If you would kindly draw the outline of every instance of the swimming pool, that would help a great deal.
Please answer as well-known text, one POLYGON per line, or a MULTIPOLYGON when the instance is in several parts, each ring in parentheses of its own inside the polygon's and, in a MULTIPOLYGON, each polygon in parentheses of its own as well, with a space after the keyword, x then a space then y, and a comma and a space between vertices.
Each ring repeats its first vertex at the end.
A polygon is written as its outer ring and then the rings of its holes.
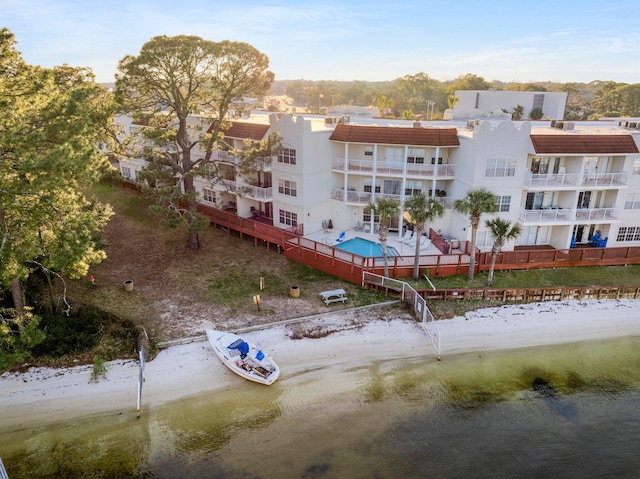
MULTIPOLYGON (((361 238, 357 237, 346 241, 335 246, 335 248, 365 257, 381 257, 383 256, 381 244, 361 238)), ((393 247, 387 246, 387 256, 399 256, 398 251, 393 247)))

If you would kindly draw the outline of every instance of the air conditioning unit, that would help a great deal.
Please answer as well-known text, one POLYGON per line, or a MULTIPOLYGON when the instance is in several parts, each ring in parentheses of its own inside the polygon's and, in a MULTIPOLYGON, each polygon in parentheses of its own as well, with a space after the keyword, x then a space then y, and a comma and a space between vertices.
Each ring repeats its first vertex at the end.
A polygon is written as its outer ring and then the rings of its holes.
POLYGON ((563 129, 564 130, 573 130, 574 128, 574 122, 564 122, 563 129))
POLYGON ((550 126, 551 128, 555 128, 556 122, 556 120, 551 120, 550 126))
POLYGON ((555 126, 555 128, 559 129, 563 129, 564 127, 564 122, 562 121, 556 121, 555 126))
POLYGON ((326 117, 325 120, 325 125, 333 125, 338 123, 337 119, 332 117, 326 117))
POLYGON ((466 128, 471 130, 475 129, 474 128, 475 123, 474 120, 468 120, 466 124, 466 128))

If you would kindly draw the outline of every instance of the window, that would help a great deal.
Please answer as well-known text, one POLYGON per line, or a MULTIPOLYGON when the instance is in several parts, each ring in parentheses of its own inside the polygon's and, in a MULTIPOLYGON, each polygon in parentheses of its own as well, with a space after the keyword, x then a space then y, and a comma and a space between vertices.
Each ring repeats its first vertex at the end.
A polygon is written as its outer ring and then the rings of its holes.
POLYGON ((640 209, 640 193, 635 193, 637 194, 628 194, 626 200, 625 204, 624 209, 640 209))
MULTIPOLYGON (((372 210, 369 208, 365 208, 363 214, 363 222, 368 223, 371 221, 371 216, 372 210)), ((379 215, 374 215, 374 223, 379 223, 380 219, 379 215)))
POLYGON ((131 180, 131 169, 128 167, 122 167, 122 175, 125 179, 130 180, 131 180))
POLYGON ((279 219, 281 224, 284 224, 290 226, 296 226, 298 225, 297 218, 297 214, 292 212, 280 209, 279 212, 279 219))
POLYGON ((509 212, 510 210, 510 206, 511 196, 496 196, 496 201, 498 205, 498 212, 509 212))
POLYGON ((390 164, 400 165, 402 163, 404 154, 404 149, 402 148, 387 147, 385 150, 385 161, 390 164))
POLYGON ((547 174, 549 166, 550 158, 533 157, 532 159, 530 172, 534 174, 547 174))
POLYGON ((371 146, 365 146, 364 156, 373 156, 373 147, 371 146))
POLYGON ((409 151, 407 159, 407 163, 414 164, 424 164, 425 157, 424 156, 424 150, 416 149, 409 149, 409 151))
POLYGON ((297 196, 297 187, 296 182, 284 179, 278 179, 278 193, 285 195, 295 197, 297 196))
POLYGON ((215 204, 216 202, 216 198, 215 194, 213 190, 207 188, 203 188, 202 196, 204 201, 215 204))
POLYGON ((478 231, 476 241, 476 246, 479 248, 489 248, 493 247, 494 241, 489 231, 478 231))
POLYGON ((296 150, 291 148, 286 148, 282 148, 282 149, 278 155, 278 162, 281 163, 293 165, 296 165, 296 150))
POLYGON ((204 165, 203 170, 204 176, 207 178, 215 178, 217 174, 216 172, 216 168, 213 164, 209 163, 208 163, 204 165))
POLYGON ((401 180, 384 180, 383 185, 383 193, 386 195, 400 195, 401 187, 401 180))
POLYGON ((620 227, 618 231, 617 237, 617 241, 619 242, 640 241, 640 226, 636 227, 620 227))
MULTIPOLYGON (((370 179, 365 179, 364 182, 364 191, 370 193, 372 192, 372 180, 370 179)), ((381 191, 379 180, 376 181, 375 189, 375 193, 380 193, 381 191)))
POLYGON ((633 175, 640 175, 640 159, 636 159, 635 161, 634 159, 633 171, 633 175))
POLYGON ((515 160, 499 159, 491 159, 487 161, 487 165, 485 173, 485 177, 513 177, 515 174, 515 160))
POLYGON ((422 186, 421 182, 417 181, 407 181, 405 185, 405 196, 412 196, 418 194, 422 192, 422 186))

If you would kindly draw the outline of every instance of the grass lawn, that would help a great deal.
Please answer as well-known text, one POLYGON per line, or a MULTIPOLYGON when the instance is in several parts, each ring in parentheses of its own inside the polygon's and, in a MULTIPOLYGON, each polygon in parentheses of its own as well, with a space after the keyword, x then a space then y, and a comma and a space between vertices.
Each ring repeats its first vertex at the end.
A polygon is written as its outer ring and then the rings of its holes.
POLYGON ((197 250, 188 249, 186 232, 183 228, 165 229, 151 213, 148 201, 141 195, 124 188, 100 184, 92 188, 89 194, 113 207, 115 215, 105 229, 102 242, 108 258, 102 263, 91 267, 89 274, 96 278, 96 286, 92 286, 88 279, 74 282, 70 285, 69 295, 73 301, 100 307, 143 326, 158 340, 172 339, 202 332, 202 324, 240 327, 377 303, 387 299, 382 295, 292 261, 277 252, 274 246, 269 252, 263 242, 255 245, 252 238, 240 238, 237 234, 210 226, 200 234, 201 247, 197 250), (328 308, 321 300, 318 292, 337 288, 346 289, 349 300, 346 304, 333 305, 328 308), (124 280, 134 281, 134 290, 128 293, 123 287, 124 280), (300 287, 300 297, 290 297, 290 286, 300 287), (257 294, 261 297, 260 312, 252 300, 257 294), (260 291, 260 278, 264 278, 264 289, 260 291))

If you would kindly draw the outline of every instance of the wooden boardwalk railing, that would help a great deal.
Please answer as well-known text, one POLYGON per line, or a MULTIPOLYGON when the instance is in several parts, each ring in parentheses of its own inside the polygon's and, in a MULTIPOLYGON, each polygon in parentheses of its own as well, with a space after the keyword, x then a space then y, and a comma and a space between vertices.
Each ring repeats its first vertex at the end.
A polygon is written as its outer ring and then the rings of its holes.
POLYGON ((471 300, 532 302, 572 300, 615 299, 640 299, 640 287, 630 286, 628 287, 565 287, 543 288, 511 288, 507 289, 491 288, 467 289, 441 289, 437 290, 427 289, 418 289, 419 293, 427 300, 471 300))
MULTIPOLYGON (((198 205, 198 211, 213 224, 239 233, 240 237, 247 236, 253 238, 255 245, 263 241, 269 250, 272 244, 290 259, 357 284, 361 282, 363 272, 367 272, 382 275, 384 271, 383 258, 364 257, 336 249, 329 245, 304 238, 302 226, 285 230, 206 205, 198 205)), ((631 265, 640 264, 640 246, 629 247, 581 248, 507 251, 500 254, 495 265, 495 271, 520 270, 546 268, 594 266, 631 265)), ((427 271, 431 277, 462 275, 468 274, 471 247, 469 241, 460 242, 461 254, 421 255, 420 260, 420 271, 427 271)), ((406 278, 412 276, 414 264, 414 255, 389 257, 388 262, 389 276, 395 278, 406 278)), ((476 255, 476 273, 490 270, 490 253, 478 253, 476 255)), ((447 245, 444 239, 431 230, 429 237, 434 245, 443 252, 447 245)), ((139 190, 139 185, 128 182, 121 182, 127 187, 139 190)))

